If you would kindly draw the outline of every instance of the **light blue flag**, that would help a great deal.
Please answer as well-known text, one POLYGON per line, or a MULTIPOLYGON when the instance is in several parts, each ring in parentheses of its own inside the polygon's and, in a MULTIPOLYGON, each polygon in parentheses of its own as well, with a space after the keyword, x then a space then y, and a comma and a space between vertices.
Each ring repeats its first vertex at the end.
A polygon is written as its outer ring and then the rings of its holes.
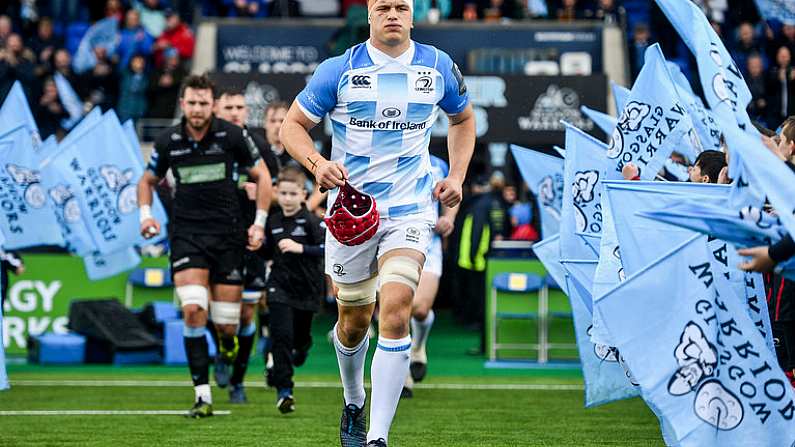
POLYGON ((135 248, 130 247, 116 252, 104 255, 99 253, 94 253, 83 258, 86 272, 89 279, 93 281, 104 279, 135 268, 140 263, 141 259, 135 248))
MULTIPOLYGON (((606 195, 603 187, 601 199, 602 223, 602 233, 600 242, 598 263, 596 267, 591 290, 593 297, 598 297, 614 287, 626 278, 621 259, 621 252, 614 222, 611 204, 606 195)), ((591 340, 595 342, 610 345, 610 337, 602 323, 598 319, 599 315, 594 315, 593 328, 591 332, 591 340)))
POLYGON ((691 117, 701 150, 721 150, 721 145, 720 138, 722 131, 713 113, 705 108, 703 102, 699 96, 695 94, 689 81, 683 73, 678 65, 668 61, 667 65, 677 88, 678 93, 691 117))
POLYGON ((725 282, 714 281, 718 273, 712 268, 705 236, 695 236, 595 301, 595 312, 600 313, 618 349, 640 385, 643 397, 658 416, 669 424, 676 444, 684 446, 747 446, 751 445, 790 446, 795 442, 795 407, 793 390, 759 332, 725 282))
POLYGON ((635 274, 673 247, 693 236, 693 232, 644 217, 645 213, 652 213, 658 210, 664 211, 686 200, 696 200, 700 203, 716 203, 724 206, 728 199, 729 187, 724 185, 697 183, 672 182, 605 181, 603 195, 610 203, 618 241, 621 247, 621 260, 626 276, 635 274))
POLYGON ((5 236, 5 249, 11 250, 44 245, 64 246, 64 242, 53 211, 53 202, 49 200, 42 182, 42 173, 38 168, 35 151, 39 141, 34 139, 27 125, 21 125, 0 137, 0 202, 4 211, 0 215, 0 230, 5 236))
MULTIPOLYGON (((0 391, 10 388, 7 376, 5 364, 4 344, 3 325, 3 306, 0 305, 0 391)), ((5 241, 2 232, 0 232, 0 247, 2 247, 5 241)), ((2 286, 0 283, 0 293, 2 293, 2 286)))
MULTIPOLYGON (((153 216, 161 225, 161 231, 156 238, 150 239, 144 239, 142 235, 135 245, 141 246, 152 244, 167 239, 168 235, 167 228, 168 217, 165 208, 157 194, 153 194, 151 206, 153 216)), ((137 182, 143 174, 145 169, 145 165, 140 143, 132 120, 127 120, 122 126, 129 143, 139 164, 134 169, 134 176, 137 182)))
POLYGON ((592 251, 576 233, 601 234, 602 219, 600 207, 601 185, 599 181, 607 160, 604 155, 606 148, 605 144, 565 122, 566 130, 566 157, 564 161, 564 180, 563 201, 561 207, 560 242, 562 259, 592 259, 592 251))
MULTIPOLYGON (((764 194, 776 210, 781 222, 791 235, 795 235, 795 174, 776 156, 764 146, 759 135, 743 131, 734 126, 725 126, 724 134, 730 153, 730 160, 735 166, 739 162, 744 170, 745 175, 735 181, 739 184, 747 176, 748 188, 756 188, 764 194)), ((757 204, 755 208, 761 208, 763 204, 757 204)))
MULTIPOLYGON (((655 182, 646 182, 638 186, 631 184, 639 182, 605 181, 603 185, 602 208, 604 221, 599 260, 594 279, 593 297, 601 296, 621 282, 629 275, 635 273, 662 254, 677 242, 681 242, 694 233, 675 228, 666 228, 658 223, 645 222, 646 226, 657 226, 646 230, 631 220, 636 209, 654 206, 663 206, 683 199, 682 195, 657 197, 653 199, 647 194, 633 198, 628 196, 644 186, 650 190, 656 187, 655 182), (625 194, 620 199, 616 198, 617 193, 613 192, 613 197, 608 191, 608 185, 614 187, 618 186, 635 187, 630 194, 625 194), (630 244, 624 248, 618 236, 619 229, 630 244), (615 219, 614 211, 623 215, 620 224, 615 219), (629 264, 624 262, 625 251, 630 258, 629 264), (628 264, 633 267, 627 271, 628 264)), ((599 315, 595 314, 593 320, 592 341, 611 345, 611 337, 599 315)), ((686 184, 678 188, 674 182, 669 187, 669 182, 656 182, 660 184, 658 191, 699 191, 698 187, 686 184)), ((707 190, 721 190, 707 187, 707 190)), ((724 187, 722 191, 727 192, 728 188, 724 187)))
POLYGON ((61 141, 54 145, 44 145, 39 152, 40 165, 46 163, 52 158, 61 150, 68 146, 75 140, 93 127, 96 123, 100 121, 102 117, 102 112, 100 107, 95 107, 87 114, 83 118, 61 141))
MULTIPOLYGON (((555 281, 563 287, 571 302, 575 327, 575 332, 585 385, 585 407, 591 407, 613 401, 638 395, 637 391, 630 385, 622 368, 618 365, 615 353, 605 346, 596 346, 590 342, 588 334, 591 316, 585 304, 590 305, 591 299, 587 289, 570 277, 559 260, 559 236, 553 236, 533 245, 535 254, 555 281)), ((574 261, 568 266, 578 274, 585 270, 584 278, 588 276, 587 269, 593 269, 594 261, 579 262, 574 261)))
POLYGON ((633 385, 631 375, 620 365, 623 360, 615 349, 607 345, 594 343, 588 338, 592 328, 590 324, 591 314, 585 303, 592 303, 592 298, 586 284, 580 282, 592 276, 596 266, 594 261, 564 261, 563 265, 567 272, 567 280, 575 328, 575 332, 585 385, 585 407, 592 407, 618 400, 639 396, 639 390, 633 385))
POLYGON ((630 91, 629 89, 614 82, 615 81, 610 81, 611 88, 616 109, 617 113, 621 113, 625 108, 629 97, 630 91))
POLYGON ((588 259, 597 259, 599 255, 599 251, 601 242, 601 235, 580 233, 576 235, 587 245, 587 246, 592 252, 594 256, 589 256, 588 259))
POLYGON ((140 239, 139 228, 136 183, 143 171, 115 114, 111 110, 103 116, 101 121, 54 156, 51 163, 55 169, 59 169, 75 188, 82 215, 89 230, 98 252, 104 254, 113 253, 132 246, 140 239))
POLYGON ((54 80, 58 93, 59 98, 70 117, 62 120, 61 125, 67 130, 68 130, 75 126, 81 118, 83 114, 83 104, 80 98, 74 90, 69 82, 64 76, 57 72, 54 76, 54 80))
POLYGON ((655 0, 695 57, 705 98, 711 110, 724 121, 737 124, 749 131, 752 127, 746 109, 752 96, 742 75, 722 42, 699 7, 690 1, 672 0, 655 0))
POLYGON ((604 133, 611 136, 617 125, 618 121, 617 119, 605 113, 600 112, 583 105, 581 105, 580 108, 581 112, 588 116, 604 133))
POLYGON ((743 272, 737 266, 742 262, 742 257, 737 253, 736 249, 727 242, 713 237, 708 237, 708 247, 713 256, 712 262, 714 269, 722 274, 717 276, 716 281, 727 281, 736 298, 742 300, 749 318, 764 339, 767 347, 772 355, 776 355, 770 318, 766 300, 766 292, 764 288, 764 280, 762 274, 757 272, 743 272))
MULTIPOLYGON (((605 181, 603 195, 613 206, 615 223, 619 243, 622 249, 622 264, 626 275, 634 275, 664 254, 670 247, 679 245, 693 236, 693 231, 650 220, 641 215, 658 210, 663 212, 687 200, 719 209, 725 209, 728 198, 729 187, 724 185, 692 183, 647 182, 636 186, 634 182, 621 182, 605 181)), ((716 269, 720 269, 723 274, 717 280, 727 279, 739 299, 745 299, 748 313, 772 349, 772 337, 761 275, 742 272, 735 267, 741 262, 734 248, 718 238, 710 238, 709 243, 716 269)))
POLYGON ((87 30, 80 43, 74 57, 72 65, 75 72, 79 75, 92 68, 96 65, 97 60, 93 50, 96 47, 102 47, 106 49, 109 57, 114 54, 120 40, 120 36, 118 32, 118 19, 114 17, 110 17, 99 20, 87 30))
POLYGON ((790 0, 756 0, 756 4, 760 14, 767 21, 775 20, 787 24, 795 24, 795 4, 790 0))
POLYGON ((511 144, 511 150, 520 172, 524 180, 536 196, 537 205, 541 215, 541 224, 542 238, 551 237, 559 232, 561 215, 561 206, 563 198, 563 171, 564 159, 552 156, 511 144))
POLYGON ((742 247, 752 247, 773 244, 787 233, 779 218, 764 212, 756 208, 747 208, 739 210, 733 209, 724 204, 705 203, 690 196, 663 208, 638 212, 641 216, 674 225, 704 234, 711 235, 742 247))
POLYGON ((30 132, 35 133, 37 139, 39 134, 37 126, 23 89, 19 81, 15 81, 4 100, 0 110, 0 134, 6 133, 20 125, 26 125, 30 132))
POLYGON ((560 250, 559 241, 559 234, 555 234, 533 244, 532 249, 539 260, 543 264, 545 269, 555 282, 560 286, 564 293, 568 295, 565 278, 566 274, 564 267, 559 261, 559 254, 560 250))
POLYGON ((613 131, 607 155, 610 160, 604 174, 606 179, 622 179, 622 167, 631 162, 640 169, 640 179, 649 180, 655 178, 674 149, 681 150, 682 146, 691 144, 688 135, 693 126, 691 119, 678 96, 659 44, 655 44, 646 49, 644 65, 633 86, 626 106, 620 114, 617 127, 613 131))
POLYGON ((73 179, 67 179, 65 170, 59 169, 54 163, 45 163, 41 165, 42 183, 48 195, 54 206, 56 220, 59 225, 61 234, 65 242, 65 249, 80 256, 85 256, 97 251, 89 230, 84 222, 79 201, 80 189, 74 186, 75 182, 73 179))

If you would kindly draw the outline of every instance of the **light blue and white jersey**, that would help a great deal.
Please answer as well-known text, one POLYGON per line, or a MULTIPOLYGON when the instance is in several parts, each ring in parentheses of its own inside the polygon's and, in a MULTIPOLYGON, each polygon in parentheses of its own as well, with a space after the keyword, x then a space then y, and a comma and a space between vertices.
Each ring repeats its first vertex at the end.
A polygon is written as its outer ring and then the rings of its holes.
MULTIPOLYGON (((434 181, 428 149, 432 128, 440 109, 451 115, 462 113, 469 101, 465 84, 459 70, 447 54, 431 46, 412 42, 408 50, 397 58, 390 57, 366 42, 352 47, 344 55, 328 59, 319 65, 305 89, 297 96, 297 103, 307 117, 318 124, 329 113, 333 131, 331 160, 342 162, 348 170, 350 183, 356 188, 374 196, 381 217, 396 217, 429 211, 433 207, 432 196, 434 181)), ((337 193, 336 189, 329 194, 329 203, 333 203, 337 193)))

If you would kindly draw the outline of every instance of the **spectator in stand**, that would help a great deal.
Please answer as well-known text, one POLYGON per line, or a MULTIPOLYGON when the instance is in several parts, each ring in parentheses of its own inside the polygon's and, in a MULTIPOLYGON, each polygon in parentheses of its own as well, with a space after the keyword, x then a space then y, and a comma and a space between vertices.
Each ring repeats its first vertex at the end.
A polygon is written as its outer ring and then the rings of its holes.
MULTIPOLYGON (((301 2, 301 15, 305 17, 338 17, 340 8, 339 0, 305 0, 301 2)), ((415 10, 416 8, 416 2, 415 0, 415 10)))
POLYGON ((63 129, 61 125, 62 120, 70 117, 60 100, 57 88, 53 79, 49 77, 44 81, 43 88, 43 93, 34 110, 34 117, 38 126, 41 138, 44 139, 54 134, 58 135, 63 133, 63 129))
POLYGON ((626 12, 622 6, 618 5, 615 0, 598 0, 596 8, 593 11, 589 18, 603 21, 609 25, 623 25, 626 20, 626 12))
MULTIPOLYGON (((776 50, 782 46, 786 46, 790 50, 790 54, 795 54, 795 23, 787 23, 782 25, 781 30, 779 35, 775 38, 773 48, 776 50)), ((772 58, 776 57, 774 53, 771 57, 772 58)))
POLYGON ((436 23, 441 20, 447 19, 450 15, 452 7, 452 4, 451 0, 414 0, 414 12, 413 16, 415 23, 425 22, 436 23))
POLYGON ((164 53, 164 63, 163 67, 156 69, 149 83, 149 111, 148 116, 154 118, 170 119, 174 117, 179 95, 179 87, 183 79, 187 74, 181 63, 177 50, 173 48, 169 48, 164 53))
POLYGON ((644 23, 637 23, 634 28, 633 33, 633 39, 629 49, 629 55, 632 78, 635 80, 644 64, 645 52, 650 45, 650 33, 648 25, 644 23))
POLYGON ((117 108, 118 117, 122 122, 128 119, 137 120, 145 116, 147 108, 147 100, 148 78, 145 72, 146 68, 146 58, 141 54, 136 54, 131 57, 128 67, 123 72, 121 76, 120 91, 120 96, 117 108))
MULTIPOLYGON (((762 54, 764 49, 757 39, 754 27, 751 23, 745 22, 737 28, 737 39, 732 52, 732 57, 739 68, 744 71, 744 75, 748 74, 746 70, 748 66, 747 59, 753 54, 762 54)), ((767 61, 763 60, 763 68, 767 66, 767 61)))
POLYGON ((36 35, 29 40, 29 46, 36 58, 36 76, 40 78, 52 71, 51 63, 55 50, 63 45, 62 40, 56 37, 53 32, 53 24, 51 19, 47 17, 42 17, 38 23, 36 35))
POLYGON ((99 46, 94 48, 94 52, 97 61, 94 67, 89 71, 83 73, 81 81, 82 85, 82 91, 87 92, 87 100, 89 109, 93 105, 100 106, 104 112, 114 106, 116 102, 118 83, 118 76, 115 63, 108 56, 107 50, 103 47, 99 46))
POLYGON ((6 40, 13 32, 13 25, 10 17, 4 15, 0 15, 0 47, 5 47, 6 40))
POLYGON ((252 18, 263 17, 267 16, 267 9, 264 1, 260 0, 224 0, 224 3, 227 9, 227 16, 232 17, 248 17, 252 18))
POLYGON ((527 16, 533 19, 542 18, 547 18, 549 15, 549 8, 546 0, 526 0, 526 16, 527 16))
POLYGON ((562 0, 559 8, 556 13, 556 17, 559 21, 564 22, 570 22, 575 20, 584 19, 585 17, 584 11, 582 7, 578 4, 578 0, 562 0))
POLYGON ((154 43, 154 38, 148 34, 140 22, 140 15, 138 11, 134 9, 129 9, 125 16, 124 28, 120 31, 120 39, 117 51, 119 66, 124 67, 128 67, 131 57, 135 54, 140 54, 146 57, 151 56, 154 43))
POLYGON ((4 92, 8 90, 14 81, 20 81, 25 92, 29 98, 33 97, 33 93, 36 89, 35 64, 36 58, 32 51, 24 46, 22 39, 17 33, 10 33, 6 39, 4 48, 0 52, 0 92, 4 92))
POLYGON ((752 101, 748 107, 748 111, 752 119, 759 121, 765 122, 767 118, 767 98, 765 74, 762 60, 762 56, 758 53, 752 53, 747 59, 746 74, 745 79, 750 91, 752 95, 752 101))
POLYGON ((294 0, 272 0, 267 4, 268 16, 275 17, 301 17, 301 2, 294 0))
POLYGON ((60 48, 54 51, 51 66, 52 64, 53 73, 59 73, 67 79, 73 87, 77 86, 80 82, 77 76, 72 69, 72 59, 70 54, 65 48, 60 48))
POLYGON ((167 13, 166 29, 157 40, 154 47, 155 51, 155 62, 157 67, 162 67, 164 58, 163 55, 165 50, 170 47, 177 50, 182 61, 188 61, 192 59, 194 50, 195 40, 193 33, 189 27, 181 21, 181 18, 174 11, 170 10, 167 13))
POLYGON ((134 8, 139 12, 141 24, 150 35, 156 38, 160 37, 166 28, 166 11, 164 11, 160 4, 160 0, 143 0, 143 4, 140 0, 134 0, 133 2, 134 8))
POLYGON ((105 5, 104 12, 104 16, 107 18, 115 18, 121 23, 124 18, 124 8, 120 0, 107 0, 105 5))
POLYGON ((768 95, 768 122, 773 124, 782 122, 789 116, 795 114, 795 68, 792 67, 791 52, 787 46, 780 46, 777 51, 775 60, 776 64, 769 73, 766 90, 768 95))
POLYGON ((496 21, 502 19, 522 19, 523 9, 516 0, 487 0, 484 6, 482 16, 485 21, 496 21))

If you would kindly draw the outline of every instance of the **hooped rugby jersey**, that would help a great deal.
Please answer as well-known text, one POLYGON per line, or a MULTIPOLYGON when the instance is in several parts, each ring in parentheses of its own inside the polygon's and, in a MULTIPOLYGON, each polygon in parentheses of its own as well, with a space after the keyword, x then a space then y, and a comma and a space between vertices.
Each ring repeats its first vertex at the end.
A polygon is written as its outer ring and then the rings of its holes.
MULTIPOLYGON (((320 64, 306 87, 297 98, 298 105, 307 117, 318 124, 329 113, 333 135, 331 160, 342 162, 348 170, 350 183, 356 188, 375 196, 381 217, 396 217, 428 211, 433 206, 432 193, 434 182, 428 149, 432 128, 440 109, 450 115, 462 113, 469 101, 462 75, 448 55, 432 46, 411 42, 409 50, 397 58, 392 58, 374 47, 368 42, 351 47, 344 55, 329 59, 320 64)), ((329 193, 329 205, 336 199, 337 189, 329 193)))

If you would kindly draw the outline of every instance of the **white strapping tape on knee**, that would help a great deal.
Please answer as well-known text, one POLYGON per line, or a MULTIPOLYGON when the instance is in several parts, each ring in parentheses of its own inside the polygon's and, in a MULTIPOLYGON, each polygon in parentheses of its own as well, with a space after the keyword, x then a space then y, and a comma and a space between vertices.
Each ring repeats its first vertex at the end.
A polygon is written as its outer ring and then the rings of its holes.
POLYGON ((228 302, 212 301, 210 304, 210 315, 213 322, 217 324, 232 325, 237 325, 239 322, 241 314, 241 302, 228 302))
POLYGON ((183 286, 176 287, 175 292, 180 301, 181 306, 196 305, 207 311, 209 298, 208 290, 206 287, 198 285, 185 285, 183 286))
POLYGON ((347 306, 364 306, 375 302, 376 298, 376 294, 377 276, 357 283, 350 284, 335 283, 338 289, 338 293, 337 300, 340 305, 347 306))
POLYGON ((421 269, 422 265, 415 259, 405 256, 396 256, 386 260, 380 269, 379 276, 381 287, 388 282, 395 282, 406 285, 415 293, 419 282, 421 269))

